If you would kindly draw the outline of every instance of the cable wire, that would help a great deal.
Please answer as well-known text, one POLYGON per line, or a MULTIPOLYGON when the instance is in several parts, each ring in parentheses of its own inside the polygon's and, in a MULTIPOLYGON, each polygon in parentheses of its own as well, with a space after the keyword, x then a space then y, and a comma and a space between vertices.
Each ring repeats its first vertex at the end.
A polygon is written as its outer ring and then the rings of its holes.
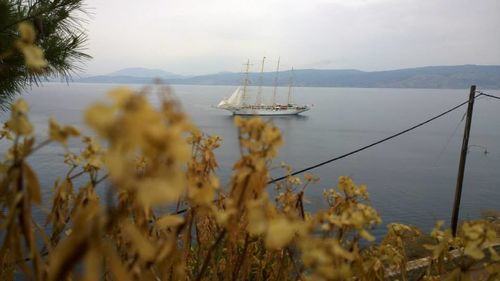
MULTIPOLYGON (((352 151, 319 163, 297 171, 290 173, 290 174, 273 179, 267 182, 267 184, 271 184, 285 179, 290 176, 293 176, 319 167, 327 164, 344 158, 362 151, 374 146, 382 143, 392 139, 406 133, 418 128, 439 118, 469 103, 469 101, 465 101, 449 109, 444 112, 426 120, 413 126, 409 128, 387 137, 375 142, 352 151)), ((473 98, 475 99, 482 95, 491 96, 481 92, 473 98)), ((494 98, 499 98, 498 96, 494 98)))
POLYGON ((466 113, 464 113, 464 114, 457 125, 456 126, 452 133, 448 138, 445 145, 440 152, 434 164, 434 166, 437 166, 438 163, 446 150, 451 142, 452 139, 456 134, 462 123, 465 119, 466 117, 466 113))
MULTIPOLYGON (((319 163, 297 171, 290 173, 290 174, 273 179, 267 182, 267 185, 286 179, 287 177, 296 175, 319 167, 327 164, 344 158, 362 151, 374 146, 392 139, 418 128, 439 118, 455 110, 470 102, 467 100, 435 116, 413 126, 397 133, 365 146, 362 147, 350 152, 319 163)), ((500 97, 489 95, 479 91, 475 91, 479 94, 474 97, 475 99, 483 95, 488 96, 494 98, 500 99, 500 97)), ((180 214, 186 212, 189 208, 185 208, 177 211, 172 214, 180 214)))
POLYGON ((476 93, 479 93, 481 95, 486 96, 491 98, 500 99, 500 97, 494 95, 488 94, 485 93, 480 91, 476 91, 476 93))

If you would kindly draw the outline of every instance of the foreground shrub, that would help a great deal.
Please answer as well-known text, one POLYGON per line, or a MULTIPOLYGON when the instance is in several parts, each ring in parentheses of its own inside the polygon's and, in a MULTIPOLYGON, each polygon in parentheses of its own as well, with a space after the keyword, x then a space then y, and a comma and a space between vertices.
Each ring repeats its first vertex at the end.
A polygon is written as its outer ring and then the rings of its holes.
MULTIPOLYGON (((28 105, 22 99, 13 105, 10 118, 5 124, 0 137, 12 144, 0 166, 1 246, 0 252, 1 280, 12 280, 17 276, 30 280, 346 280, 384 280, 394 271, 406 280, 407 256, 404 243, 419 236, 420 232, 412 227, 399 224, 389 224, 387 234, 380 244, 375 244, 370 230, 381 223, 380 215, 369 205, 367 187, 355 184, 350 177, 340 177, 336 186, 323 192, 328 208, 310 213, 305 210, 303 200, 306 188, 319 179, 307 173, 303 178, 291 176, 276 185, 277 196, 270 199, 267 191, 269 178, 268 166, 283 142, 280 131, 270 123, 257 118, 246 119, 235 117, 234 121, 239 131, 240 159, 234 164, 233 174, 227 187, 222 187, 216 174, 217 164, 214 153, 222 141, 218 136, 206 136, 191 122, 165 88, 160 88, 160 104, 157 108, 147 100, 146 91, 135 92, 123 87, 110 92, 110 102, 93 104, 85 113, 86 124, 95 131, 95 138, 81 137, 83 150, 78 153, 67 148, 68 139, 81 136, 79 130, 50 120, 48 140, 36 141, 28 115, 28 105), (66 150, 64 162, 68 165, 68 172, 55 182, 53 196, 44 226, 33 219, 33 208, 43 209, 41 190, 36 171, 27 162, 30 156, 54 141, 66 150)), ((486 248, 489 260, 481 266, 490 272, 489 278, 497 278, 500 271, 499 257, 492 246, 498 238, 491 224, 483 221, 465 223, 459 236, 455 238, 439 224, 432 233, 434 244, 428 245, 431 261, 422 279, 438 280, 440 275, 456 280, 470 276, 470 269, 484 261, 486 248), (450 248, 458 249, 462 258, 453 270, 445 270, 445 262, 451 261, 450 248)))

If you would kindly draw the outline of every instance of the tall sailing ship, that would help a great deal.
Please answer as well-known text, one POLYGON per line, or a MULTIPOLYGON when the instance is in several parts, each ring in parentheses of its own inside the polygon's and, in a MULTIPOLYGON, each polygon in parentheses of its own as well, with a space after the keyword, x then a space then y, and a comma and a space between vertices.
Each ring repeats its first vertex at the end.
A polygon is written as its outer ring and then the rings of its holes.
POLYGON ((290 78, 287 103, 277 103, 276 99, 278 79, 279 69, 279 64, 280 60, 278 59, 276 74, 274 82, 273 99, 271 104, 266 104, 262 102, 262 81, 265 57, 263 57, 260 75, 260 82, 255 103, 253 104, 247 102, 249 79, 248 77, 250 64, 248 60, 246 64, 245 78, 243 86, 238 87, 230 97, 222 100, 217 106, 217 108, 230 111, 235 115, 256 115, 261 116, 296 115, 310 109, 310 106, 306 105, 300 105, 292 103, 291 98, 292 84, 293 80, 290 78))

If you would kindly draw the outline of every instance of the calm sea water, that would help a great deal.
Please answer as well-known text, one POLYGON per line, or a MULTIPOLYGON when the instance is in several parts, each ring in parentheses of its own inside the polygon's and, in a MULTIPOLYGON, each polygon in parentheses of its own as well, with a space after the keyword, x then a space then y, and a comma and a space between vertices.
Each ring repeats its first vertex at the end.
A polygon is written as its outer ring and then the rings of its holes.
MULTIPOLYGON (((431 229, 436 220, 450 220, 464 123, 462 119, 467 108, 463 108, 414 131, 344 159, 329 164, 312 171, 321 178, 320 182, 306 190, 307 209, 323 208, 322 190, 335 186, 339 175, 350 175, 356 183, 368 185, 372 205, 382 214, 384 222, 399 222, 415 225, 425 230, 431 229)), ((469 90, 371 89, 339 88, 295 88, 293 96, 295 102, 315 105, 313 109, 299 116, 271 118, 272 122, 281 129, 285 143, 273 166, 278 167, 281 160, 298 169, 335 157, 381 139, 435 115, 467 99, 469 90)), ((463 220, 479 217, 481 210, 499 208, 500 192, 500 101, 487 98, 479 98, 475 105, 460 216, 463 220)), ((237 133, 231 113, 213 108, 223 97, 228 97, 235 89, 231 86, 173 86, 175 94, 181 101, 184 108, 200 128, 208 134, 217 134, 223 138, 222 147, 216 152, 220 166, 218 173, 223 183, 227 183, 234 163, 238 156, 237 133)), ((41 87, 32 89, 24 95, 31 107, 31 119, 36 127, 36 133, 40 140, 47 136, 47 119, 53 117, 62 123, 71 124, 84 128, 82 121, 82 112, 89 104, 105 98, 105 93, 116 85, 104 84, 69 84, 47 83, 41 87)), ((39 174, 43 187, 46 202, 50 197, 52 183, 67 170, 62 163, 62 150, 56 145, 50 145, 32 158, 31 163, 39 174)), ((72 142, 69 147, 76 152, 81 148, 77 142, 72 142)), ((374 231, 378 238, 386 231, 383 226, 374 231)), ((283 171, 277 168, 272 170, 273 176, 280 176, 283 171)), ((270 97, 272 89, 264 88, 264 96, 270 97)), ((279 96, 284 99, 287 89, 281 88, 279 96)), ((6 143, 0 143, 0 152, 6 151, 6 143)), ((491 94, 500 95, 500 91, 486 91, 491 94)), ((2 121, 6 119, 6 112, 0 116, 2 121)))

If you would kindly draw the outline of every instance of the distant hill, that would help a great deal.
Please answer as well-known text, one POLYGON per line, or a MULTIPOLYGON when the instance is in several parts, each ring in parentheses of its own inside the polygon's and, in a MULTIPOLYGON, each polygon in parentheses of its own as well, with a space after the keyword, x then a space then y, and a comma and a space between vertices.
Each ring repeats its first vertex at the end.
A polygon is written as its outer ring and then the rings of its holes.
POLYGON ((159 69, 137 68, 128 68, 119 70, 106 75, 104 76, 122 77, 129 76, 127 77, 145 78, 149 78, 153 77, 167 79, 173 79, 184 78, 184 76, 165 71, 159 69))
POLYGON ((84 83, 108 83, 131 84, 145 84, 150 83, 155 79, 158 77, 144 77, 122 76, 114 76, 100 75, 98 76, 92 76, 74 80, 75 82, 84 83))
POLYGON ((135 83, 143 84, 150 83, 154 79, 159 78, 164 80, 175 79, 183 79, 188 77, 158 69, 154 69, 142 68, 136 67, 138 68, 129 68, 123 69, 104 75, 93 76, 83 77, 79 79, 75 79, 76 82, 87 83, 135 83))
MULTIPOLYGON (((463 89, 475 84, 484 89, 500 89, 500 65, 487 66, 483 65, 460 65, 456 66, 432 66, 384 71, 376 71, 370 72, 350 69, 340 70, 300 69, 292 71, 280 71, 278 77, 278 85, 283 86, 288 85, 291 75, 293 75, 293 83, 297 86, 318 87, 355 87, 378 88, 438 88, 463 89)), ((173 77, 169 78, 156 75, 150 76, 144 74, 149 73, 154 73, 154 69, 150 72, 144 71, 142 76, 118 75, 128 73, 119 71, 108 75, 88 77, 78 80, 78 82, 107 83, 150 83, 154 77, 162 77, 165 82, 173 84, 204 85, 241 85, 244 74, 228 72, 190 77, 173 77)), ((264 86, 274 85, 275 72, 264 72, 262 80, 264 86)), ((260 73, 249 73, 251 84, 256 85, 260 79, 260 73)))

